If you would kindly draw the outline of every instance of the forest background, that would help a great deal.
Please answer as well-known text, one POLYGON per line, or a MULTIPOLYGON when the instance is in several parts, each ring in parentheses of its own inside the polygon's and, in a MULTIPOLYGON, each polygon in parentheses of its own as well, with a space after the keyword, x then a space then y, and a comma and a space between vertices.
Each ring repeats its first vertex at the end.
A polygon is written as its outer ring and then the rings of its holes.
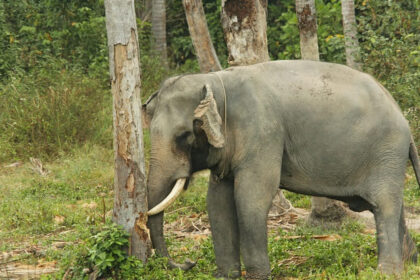
MULTIPOLYGON (((103 1, 91 0, 40 0, 0 1, 0 132, 0 161, 26 158, 33 156, 50 159, 88 141, 111 149, 112 144, 111 127, 112 119, 109 89, 108 58, 103 1)), ((394 96, 414 128, 418 128, 420 112, 420 91, 419 65, 420 61, 419 2, 408 0, 390 1, 362 0, 356 1, 356 13, 363 66, 363 70, 377 78, 394 96)), ((141 93, 143 99, 157 89, 162 80, 173 74, 199 71, 181 1, 177 0, 167 0, 167 47, 170 69, 165 69, 151 48, 151 23, 138 18, 138 28, 142 74, 142 86, 141 93)), ((282 1, 269 1, 267 23, 268 48, 271 59, 300 59, 299 33, 293 0, 282 1)), ((320 57, 322 61, 345 63, 345 56, 340 1, 316 0, 320 57)), ((208 1, 203 1, 210 33, 217 53, 223 67, 227 67, 227 51, 220 22, 220 1, 208 1)), ((416 142, 420 144, 420 133, 418 129, 414 129, 416 142)), ((138 11, 142 10, 143 1, 135 1, 138 11)))
MULTIPOLYGON (((62 276, 69 266, 79 262, 78 255, 88 254, 95 263, 95 254, 77 247, 78 240, 91 237, 99 228, 112 204, 112 104, 108 68, 108 53, 105 23, 104 4, 102 0, 36 0, 14 1, 0 0, 0 186, 3 192, 0 196, 0 242, 0 251, 16 250, 25 241, 27 246, 50 246, 52 241, 47 235, 63 227, 75 231, 63 240, 70 243, 67 253, 47 253, 47 260, 65 260, 59 265, 62 276), (38 178, 30 173, 28 161, 32 157, 49 163, 43 167, 54 175, 38 178), (57 203, 73 203, 78 210, 60 208, 57 203), (56 202, 40 202, 44 197, 55 198, 56 202), (24 167, 12 171, 8 166, 24 167)), ((419 0, 355 0, 356 15, 363 70, 378 79, 394 96, 409 121, 418 147, 420 148, 420 31, 419 0)), ((156 90, 164 79, 175 74, 200 72, 188 28, 181 0, 166 0, 168 69, 163 65, 151 46, 152 39, 150 17, 142 14, 144 1, 135 1, 136 5, 141 64, 141 93, 143 101, 156 90)), ((274 0, 268 2, 267 32, 270 59, 300 59, 299 33, 293 0, 274 0)), ((320 60, 345 64, 345 54, 340 0, 316 0, 320 60)), ((208 25, 215 49, 223 68, 227 67, 227 50, 220 21, 221 1, 202 0, 208 25)), ((205 212, 205 199, 200 186, 196 192, 180 200, 198 213, 205 212)), ((417 187, 407 193, 413 206, 419 206, 417 187)), ((287 196, 297 206, 308 207, 309 199, 287 196)), ((204 255, 211 254, 211 242, 205 241, 204 255)), ((169 216, 169 221, 176 220, 183 211, 178 211, 176 215, 169 216)), ((368 263, 373 263, 374 254, 369 253, 368 263)), ((88 263, 78 265, 81 274, 88 263)), ((353 272, 360 269, 360 263, 349 270, 353 272)), ((107 263, 103 261, 104 273, 108 273, 107 263)), ((316 270, 319 263, 307 264, 316 270)), ((330 270, 331 275, 340 275, 336 270, 330 270)), ((147 155, 149 144, 146 136, 145 141, 147 155)), ((200 178, 196 185, 206 185, 200 178)), ((121 240, 115 235, 116 244, 121 240)), ((34 256, 24 257, 30 261, 34 256)), ((350 225, 348 231, 354 230, 350 225)))

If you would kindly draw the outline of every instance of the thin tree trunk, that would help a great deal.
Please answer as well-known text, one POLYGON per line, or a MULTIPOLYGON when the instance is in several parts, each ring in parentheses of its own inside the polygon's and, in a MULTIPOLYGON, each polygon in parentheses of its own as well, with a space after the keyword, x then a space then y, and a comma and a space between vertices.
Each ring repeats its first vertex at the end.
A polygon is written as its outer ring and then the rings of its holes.
POLYGON ((298 24, 300 33, 300 46, 302 59, 307 60, 319 60, 318 40, 317 35, 317 25, 315 4, 315 0, 296 0, 296 12, 298 20, 298 24))
POLYGON ((166 11, 165 0, 152 0, 152 25, 153 45, 155 50, 160 57, 165 66, 167 66, 167 54, 166 31, 166 11))
POLYGON ((140 18, 141 21, 147 21, 150 19, 152 11, 152 0, 137 0, 138 4, 136 6, 136 14, 138 18, 140 18))
POLYGON ((144 261, 150 253, 151 243, 147 226, 147 188, 146 190, 143 138, 141 123, 140 76, 139 51, 135 10, 133 0, 105 0, 106 24, 108 39, 111 86, 113 97, 114 149, 115 163, 114 168, 115 172, 114 183, 114 198, 113 221, 122 226, 130 235, 130 241, 129 254, 135 256, 144 261))
POLYGON ((357 37, 357 30, 354 4, 354 0, 342 0, 341 3, 342 7, 343 25, 345 40, 346 61, 347 65, 357 70, 361 70, 362 66, 360 62, 360 50, 359 43, 357 37))
POLYGON ((183 4, 189 28, 189 30, 193 43, 197 56, 201 72, 205 73, 213 71, 218 71, 222 69, 214 48, 208 29, 207 22, 205 16, 203 7, 202 0, 183 0, 183 4))
POLYGON ((228 63, 233 66, 238 65, 244 65, 267 61, 270 59, 268 53, 266 29, 267 29, 266 18, 266 14, 267 0, 222 0, 222 13, 221 20, 229 55, 228 59, 228 63))
MULTIPOLYGON (((268 51, 266 31, 267 27, 266 19, 267 11, 267 0, 253 0, 249 1, 233 0, 222 0, 222 24, 225 38, 229 54, 228 63, 233 66, 238 65, 249 65, 270 60, 268 51)), ((272 207, 269 213, 276 214, 280 214, 293 208, 290 202, 284 196, 280 188, 273 200, 272 207)))

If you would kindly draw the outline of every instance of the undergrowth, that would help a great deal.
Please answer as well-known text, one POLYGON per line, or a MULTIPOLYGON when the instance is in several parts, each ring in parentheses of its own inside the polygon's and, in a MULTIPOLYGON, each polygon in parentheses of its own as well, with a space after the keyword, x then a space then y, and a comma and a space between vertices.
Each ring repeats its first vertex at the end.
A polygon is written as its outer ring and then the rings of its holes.
POLYGON ((68 71, 64 69, 51 67, 51 69, 45 69, 36 74, 24 75, 11 79, 9 83, 0 90, 0 142, 0 161, 19 159, 24 159, 30 157, 41 157, 51 159, 57 157, 59 153, 65 153, 71 151, 74 147, 87 142, 96 143, 108 148, 112 148, 112 123, 111 98, 108 88, 108 84, 102 84, 97 80, 86 77, 80 73, 68 71))
MULTIPOLYGON (((21 249, 29 253, 20 255, 18 261, 30 265, 47 261, 57 261, 58 272, 48 275, 43 275, 43 279, 62 279, 64 274, 71 275, 70 279, 88 279, 91 274, 101 275, 102 279, 213 279, 216 268, 211 237, 204 236, 200 238, 182 237, 170 231, 165 232, 167 242, 170 253, 178 263, 188 258, 198 263, 191 271, 169 270, 166 259, 153 255, 146 264, 126 255, 127 236, 119 227, 113 226, 110 219, 113 200, 113 169, 112 150, 96 145, 85 145, 80 148, 71 151, 70 155, 63 155, 45 165, 49 175, 43 176, 33 172, 28 162, 16 167, 0 167, 0 252, 6 252, 21 249), (57 248, 56 242, 65 244, 57 248)), ((307 227, 303 221, 299 221, 295 230, 278 229, 270 231, 268 247, 273 279, 395 279, 380 274, 376 271, 377 255, 375 234, 354 221, 349 221, 342 228, 325 230, 321 228, 307 227), (338 235, 342 237, 331 241, 313 239, 313 235, 338 235)), ((165 223, 180 223, 189 217, 200 217, 206 221, 206 209, 207 173, 196 175, 188 189, 166 212, 165 223)), ((405 204, 418 212, 420 193, 411 170, 407 177, 405 193, 405 204)), ((310 209, 310 197, 285 192, 287 197, 297 206, 310 209)), ((416 279, 420 272, 420 266, 408 265, 402 279, 416 279)), ((415 241, 420 251, 420 234, 414 234, 415 241)), ((1 272, 5 264, 0 264, 1 272)))

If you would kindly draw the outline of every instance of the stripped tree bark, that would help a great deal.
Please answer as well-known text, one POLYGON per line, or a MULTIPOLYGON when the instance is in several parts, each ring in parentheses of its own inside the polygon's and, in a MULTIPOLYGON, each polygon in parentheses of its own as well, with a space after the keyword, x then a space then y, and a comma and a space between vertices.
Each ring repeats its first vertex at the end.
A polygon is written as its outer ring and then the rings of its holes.
POLYGON ((341 3, 342 7, 343 25, 345 40, 346 62, 348 66, 353 68, 357 70, 362 70, 362 65, 360 62, 360 49, 358 40, 357 35, 357 28, 355 15, 354 0, 342 0, 341 3))
MULTIPOLYGON (((317 25, 315 4, 315 0, 296 0, 296 11, 300 33, 300 39, 301 57, 305 60, 312 60, 319 61, 319 55, 317 33, 317 25)), ((311 213, 309 217, 309 223, 316 225, 327 225, 331 223, 340 223, 345 216, 347 212, 342 202, 322 197, 312 197, 312 206, 311 213)))
POLYGON ((207 22, 205 16, 203 7, 202 0, 183 0, 183 4, 188 24, 189 30, 192 40, 197 56, 201 72, 205 73, 213 71, 218 71, 222 69, 214 48, 208 29, 207 22))
POLYGON ((152 44, 153 44, 155 50, 160 57, 163 64, 167 67, 167 53, 166 30, 166 9, 165 0, 152 0, 152 30, 153 40, 152 44))
MULTIPOLYGON (((228 63, 233 66, 238 65, 249 65, 270 60, 268 50, 266 31, 267 27, 266 19, 267 11, 267 0, 248 0, 244 1, 238 0, 222 0, 222 24, 229 54, 228 63)), ((280 188, 274 198, 270 213, 279 215, 294 208, 291 204, 284 196, 280 188)))
POLYGON ((105 0, 106 24, 108 40, 111 87, 113 97, 114 151, 115 160, 114 165, 114 198, 113 221, 123 227, 130 235, 130 246, 128 250, 129 254, 135 256, 144 261, 150 254, 151 243, 148 230, 146 225, 148 208, 147 203, 147 198, 142 127, 141 125, 140 76, 139 51, 135 10, 133 0, 105 0))
POLYGON ((227 45, 229 55, 228 62, 231 66, 253 64, 270 60, 268 52, 266 31, 267 29, 266 17, 267 5, 267 0, 222 0, 222 13, 221 17, 224 34, 227 45))

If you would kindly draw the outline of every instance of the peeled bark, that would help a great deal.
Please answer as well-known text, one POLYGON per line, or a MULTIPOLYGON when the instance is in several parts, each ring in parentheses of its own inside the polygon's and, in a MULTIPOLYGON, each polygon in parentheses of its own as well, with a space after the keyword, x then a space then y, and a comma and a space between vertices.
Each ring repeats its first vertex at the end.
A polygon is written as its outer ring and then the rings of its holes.
POLYGON ((165 0, 152 0, 152 25, 153 45, 156 52, 161 58, 162 63, 167 66, 167 54, 166 31, 166 11, 165 0))
POLYGON ((222 13, 221 20, 229 55, 228 59, 228 63, 233 66, 240 65, 248 65, 270 60, 268 52, 266 29, 267 29, 266 18, 267 0, 222 0, 222 13))
POLYGON ((202 0, 183 0, 183 4, 188 24, 189 30, 192 40, 197 56, 201 72, 205 73, 213 71, 218 71, 222 69, 214 48, 208 29, 207 23, 204 12, 203 7, 202 0))
POLYGON ((342 0, 341 3, 342 7, 343 25, 345 40, 346 61, 347 65, 357 70, 361 70, 362 66, 360 62, 360 49, 357 37, 357 30, 354 4, 354 0, 342 0))
POLYGON ((296 12, 298 20, 298 24, 300 33, 300 46, 302 59, 307 60, 319 60, 318 40, 317 35, 317 25, 315 4, 315 0, 296 0, 296 12))
POLYGON ((142 127, 141 128, 140 74, 139 51, 136 20, 133 0, 105 0, 105 6, 109 53, 110 73, 113 99, 114 147, 115 165, 114 190, 115 196, 114 201, 113 220, 124 228, 130 235, 130 245, 128 249, 129 253, 145 261, 150 254, 151 243, 147 226, 147 192, 145 178, 145 170, 142 127))

